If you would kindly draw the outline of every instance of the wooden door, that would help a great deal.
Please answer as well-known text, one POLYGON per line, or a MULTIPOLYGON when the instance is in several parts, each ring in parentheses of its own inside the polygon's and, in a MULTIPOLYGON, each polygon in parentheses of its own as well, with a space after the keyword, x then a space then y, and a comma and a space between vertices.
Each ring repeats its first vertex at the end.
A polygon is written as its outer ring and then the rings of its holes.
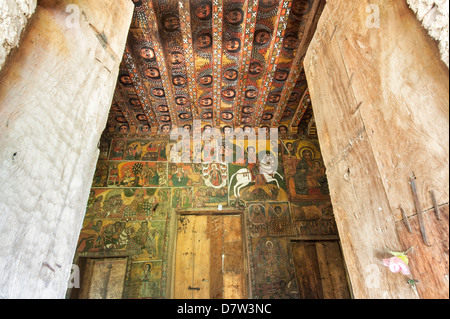
POLYGON ((350 293, 343 259, 338 242, 334 241, 322 241, 318 242, 292 242, 292 249, 300 299, 350 299, 350 293))
POLYGON ((121 299, 123 291, 125 276, 127 265, 127 258, 112 258, 96 259, 90 258, 87 259, 84 273, 80 288, 79 299, 121 299))
POLYGON ((244 260, 242 228, 242 220, 240 215, 179 215, 175 263, 175 284, 174 299, 238 299, 246 297, 244 269, 244 260))

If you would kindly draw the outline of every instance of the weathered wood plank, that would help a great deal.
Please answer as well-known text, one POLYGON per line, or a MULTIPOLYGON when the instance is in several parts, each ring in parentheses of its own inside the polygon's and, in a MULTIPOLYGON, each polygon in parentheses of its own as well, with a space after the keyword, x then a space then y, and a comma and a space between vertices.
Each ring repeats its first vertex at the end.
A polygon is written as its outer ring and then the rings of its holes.
POLYGON ((344 263, 338 242, 325 242, 321 243, 324 248, 324 251, 327 257, 328 266, 328 270, 330 274, 331 282, 333 287, 334 299, 349 299, 350 295, 344 263))
POLYGON ((242 220, 241 215, 202 215, 180 215, 176 250, 175 282, 174 299, 240 299, 246 296, 242 226, 242 220), (188 289, 191 287, 200 289, 188 289))
POLYGON ((449 293, 449 205, 447 204, 439 207, 441 216, 441 220, 437 219, 432 209, 423 213, 424 224, 429 236, 430 247, 423 244, 423 239, 421 234, 417 215, 408 218, 413 232, 410 234, 402 221, 396 223, 400 239, 403 243, 403 247, 412 247, 415 249, 408 254, 409 260, 409 265, 414 279, 418 279, 417 290, 421 298, 428 299, 442 298, 449 299, 449 293))
POLYGON ((440 132, 439 128, 448 128, 448 69, 443 68, 435 49, 425 37, 416 18, 407 8, 403 1, 379 1, 381 23, 379 28, 374 29, 367 26, 369 1, 333 1, 327 3, 316 33, 305 59, 305 70, 307 75, 323 157, 325 161, 335 215, 354 293, 356 298, 416 298, 414 292, 404 284, 403 278, 380 269, 378 287, 366 283, 373 265, 378 265, 389 249, 406 249, 396 233, 395 220, 401 218, 400 205, 411 215, 414 211, 414 204, 408 180, 413 171, 418 178, 418 186, 424 208, 432 207, 429 191, 433 189, 441 191, 438 200, 440 204, 448 202, 448 130, 440 132), (416 70, 412 71, 424 58, 424 52, 429 60, 416 70), (422 45, 428 47, 422 51, 422 45))
MULTIPOLYGON (((66 296, 67 286, 78 238, 80 233, 99 152, 97 146, 107 121, 118 76, 119 68, 135 6, 128 0, 109 1, 69 0, 41 0, 32 2, 38 6, 20 39, 20 44, 2 68, 0 78, 0 126, 6 128, 0 136, 0 175, 4 188, 0 201, 0 237, 3 244, 0 260, 0 282, 2 298, 15 299, 60 299, 66 296), (27 152, 18 152, 13 165, 8 162, 18 145, 27 152), (42 265, 43 260, 53 266, 58 263, 62 267, 54 272, 42 265)), ((5 2, 26 7, 31 1, 5 1, 1 0, 2 16, 5 2)), ((9 19, 2 20, 2 33, 9 19)))
POLYGON ((327 4, 319 21, 316 33, 305 58, 304 65, 314 109, 316 125, 320 129, 319 142, 323 149, 322 154, 327 171, 333 169, 333 163, 343 157, 357 140, 364 127, 359 117, 352 112, 357 103, 349 87, 350 78, 342 68, 345 62, 340 54, 338 44, 332 40, 336 31, 334 22, 327 4))
POLYGON ((347 74, 352 80, 350 85, 359 106, 358 109, 367 132, 391 208, 395 211, 397 220, 401 219, 401 212, 397 209, 401 204, 408 215, 415 214, 413 197, 408 182, 413 172, 417 178, 418 196, 424 210, 433 207, 429 190, 437 190, 437 202, 440 204, 448 202, 449 194, 449 75, 447 66, 441 61, 437 45, 429 36, 405 1, 392 1, 384 0, 377 3, 380 13, 380 27, 367 27, 367 6, 374 1, 361 1, 350 3, 339 1, 333 1, 336 8, 336 13, 341 12, 340 7, 345 7, 345 15, 341 15, 338 28, 346 32, 336 32, 335 38, 339 45, 347 74))
POLYGON ((317 242, 316 247, 318 262, 320 273, 321 282, 323 290, 323 299, 335 299, 335 294, 332 277, 331 278, 329 263, 327 254, 327 250, 324 242, 317 242))
POLYGON ((195 217, 187 216, 183 216, 178 222, 178 229, 176 246, 175 265, 175 276, 174 280, 175 284, 174 293, 174 299, 193 299, 193 292, 187 289, 188 287, 193 285, 193 239, 194 221, 195 217))
POLYGON ((298 286, 299 296, 300 299, 323 299, 324 296, 323 291, 315 243, 297 242, 292 244, 292 249, 293 255, 298 286))
POLYGON ((223 263, 222 256, 224 247, 223 216, 212 215, 208 217, 208 235, 211 243, 210 250, 210 297, 213 299, 223 299, 223 272, 222 267, 223 263))
POLYGON ((82 285, 80 286, 80 290, 78 298, 81 299, 89 299, 89 295, 91 284, 92 278, 92 274, 94 269, 93 264, 94 266, 94 260, 92 259, 87 259, 85 267, 84 274, 82 280, 82 285))
POLYGON ((243 278, 242 273, 237 274, 235 273, 227 273, 224 277, 224 293, 223 298, 226 299, 244 299, 244 295, 243 291, 244 287, 243 282, 243 278))
POLYGON ((196 216, 194 222, 193 239, 194 237, 193 250, 194 250, 193 257, 194 258, 193 265, 194 270, 193 273, 193 278, 192 287, 196 288, 200 288, 200 290, 192 290, 193 292, 194 299, 210 299, 210 256, 211 250, 210 239, 207 232, 208 226, 208 216, 196 216))
POLYGON ((343 159, 336 163, 335 172, 328 175, 334 212, 343 248, 343 253, 347 266, 355 298, 364 298, 375 299, 389 296, 393 298, 416 298, 413 293, 404 283, 403 278, 394 274, 384 271, 380 271, 378 285, 374 286, 368 285, 366 277, 370 276, 373 265, 381 264, 381 259, 385 257, 385 253, 390 250, 400 250, 404 249, 397 235, 395 227, 395 221, 391 212, 378 171, 366 133, 361 139, 343 159))
POLYGON ((86 274, 85 278, 87 281, 85 286, 84 281, 82 285, 83 287, 84 285, 80 299, 121 299, 125 280, 125 276, 127 265, 127 258, 106 258, 104 259, 87 259, 86 274))
POLYGON ((241 216, 223 216, 224 234, 224 248, 223 252, 224 260, 223 266, 224 290, 224 299, 241 299, 245 295, 244 265, 243 241, 241 216))

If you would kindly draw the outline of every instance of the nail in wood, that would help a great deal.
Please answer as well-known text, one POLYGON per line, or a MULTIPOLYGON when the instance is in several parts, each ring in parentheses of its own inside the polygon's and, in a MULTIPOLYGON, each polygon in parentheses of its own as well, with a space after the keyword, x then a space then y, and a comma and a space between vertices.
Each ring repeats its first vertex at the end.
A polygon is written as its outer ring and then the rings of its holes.
POLYGON ((405 212, 403 208, 401 206, 400 208, 402 215, 403 220, 406 227, 410 234, 411 232, 412 234, 412 230, 407 217, 405 212))
POLYGON ((439 209, 436 198, 435 193, 434 191, 430 191, 431 196, 434 208, 434 211, 439 221, 440 219, 441 221, 441 217, 439 209))
POLYGON ((414 200, 415 205, 421 233, 424 241, 427 246, 430 246, 425 228, 422 211, 422 209, 418 196, 417 192, 417 188, 415 182, 416 177, 414 175, 410 178, 410 182, 412 189, 414 200))

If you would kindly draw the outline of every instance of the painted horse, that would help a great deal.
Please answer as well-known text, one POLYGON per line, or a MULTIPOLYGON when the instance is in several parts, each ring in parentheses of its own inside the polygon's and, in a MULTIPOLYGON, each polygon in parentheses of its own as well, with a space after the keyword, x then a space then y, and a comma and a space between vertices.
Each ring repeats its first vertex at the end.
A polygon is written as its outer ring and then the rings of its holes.
MULTIPOLYGON (((267 183, 275 182, 278 188, 280 188, 276 175, 278 175, 283 181, 283 177, 276 171, 277 167, 271 164, 273 163, 270 155, 264 155, 263 159, 260 161, 259 168, 259 172, 264 178, 267 183)), ((248 168, 242 168, 232 175, 230 179, 229 186, 229 192, 231 187, 232 179, 236 176, 236 183, 233 188, 234 194, 237 198, 240 198, 240 190, 244 187, 251 183, 256 181, 256 176, 254 179, 251 173, 248 168)))

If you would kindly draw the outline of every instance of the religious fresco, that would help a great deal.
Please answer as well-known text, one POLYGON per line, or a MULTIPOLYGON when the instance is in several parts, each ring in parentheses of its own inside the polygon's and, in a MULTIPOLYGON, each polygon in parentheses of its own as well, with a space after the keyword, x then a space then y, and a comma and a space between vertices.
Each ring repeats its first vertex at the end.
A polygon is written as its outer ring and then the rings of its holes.
POLYGON ((291 203, 291 211, 292 219, 294 222, 296 233, 300 236, 337 236, 338 233, 331 202, 313 202, 315 201, 307 202, 303 202, 291 203))
MULTIPOLYGON (((136 220, 153 219, 155 215, 159 217, 167 206, 170 199, 170 189, 163 188, 155 189, 134 189, 128 188, 122 189, 100 188, 92 188, 90 194, 87 206, 85 219, 100 218, 106 218, 124 220, 136 220)), ((165 219, 166 216, 160 216, 165 219)))
MULTIPOLYGON (((138 137, 138 133, 106 135, 94 175, 91 191, 87 205, 85 219, 78 244, 76 256, 113 256, 118 254, 129 256, 131 261, 127 271, 124 294, 125 298, 165 298, 167 293, 168 243, 174 236, 168 232, 170 216, 178 210, 215 209, 220 205, 225 208, 243 208, 251 285, 251 298, 298 298, 289 242, 293 240, 339 238, 329 195, 321 178, 326 178, 318 141, 310 137, 281 134, 278 141, 261 143, 251 136, 241 141, 233 140, 227 154, 219 143, 219 160, 231 158, 231 163, 201 160, 215 158, 215 148, 206 148, 205 140, 198 145, 212 157, 204 156, 195 164, 191 155, 186 162, 173 161, 169 151, 177 141, 171 141, 168 136, 154 135, 147 139, 138 137)), ((194 146, 192 139, 185 145, 194 146)))
POLYGON ((92 186, 95 187, 164 187, 168 185, 167 178, 167 164, 160 162, 139 162, 129 161, 125 162, 107 161, 99 161, 97 165, 92 186))
POLYGON ((254 299, 283 299, 298 298, 298 293, 290 243, 297 240, 312 240, 338 238, 338 233, 333 214, 333 210, 330 202, 302 201, 304 202, 260 202, 250 203, 246 209, 246 215, 247 243, 251 282, 251 294, 254 299))
POLYGON ((135 260, 146 260, 161 259, 163 251, 163 241, 165 229, 165 221, 136 221, 130 222, 116 221, 109 219, 93 219, 91 220, 86 220, 81 231, 80 238, 77 247, 77 252, 115 252, 122 251, 128 255, 133 255, 135 260))
POLYGON ((304 110, 303 115, 297 127, 297 130, 298 134, 302 134, 310 136, 317 136, 317 129, 315 123, 314 116, 310 100, 305 106, 303 106, 304 110))
POLYGON ((201 174, 202 169, 201 164, 193 163, 187 163, 189 164, 181 163, 169 163, 168 172, 168 180, 169 186, 179 187, 192 186, 204 186, 204 181, 201 174))
POLYGON ((274 202, 276 203, 267 203, 267 214, 268 222, 267 220, 268 232, 268 236, 294 236, 295 234, 294 225, 291 220, 291 217, 288 203, 274 202))
POLYGON ((303 66, 301 66, 301 70, 296 82, 291 84, 291 93, 288 99, 283 101, 283 105, 282 112, 279 112, 280 115, 279 120, 279 127, 283 126, 286 128, 286 132, 291 130, 293 133, 297 133, 294 128, 298 127, 300 123, 304 124, 305 120, 303 117, 306 106, 308 102, 308 96, 306 94, 308 90, 307 84, 306 77, 303 66))
POLYGON ((110 139, 106 138, 103 134, 102 136, 99 143, 99 155, 98 159, 101 160, 107 160, 108 158, 110 143, 110 139))
POLYGON ((279 145, 277 141, 272 145, 269 140, 261 144, 258 140, 249 138, 248 140, 233 140, 230 157, 234 161, 228 165, 229 187, 229 204, 235 206, 246 202, 271 200, 278 201, 287 201, 287 192, 284 174, 282 164, 278 161, 282 158, 278 156, 279 145))
POLYGON ((281 163, 276 166, 270 164, 267 159, 262 158, 261 164, 257 163, 241 164, 229 164, 229 197, 230 205, 235 205, 236 202, 267 201, 287 201, 288 197, 283 169, 281 163))
POLYGON ((167 161, 168 143, 167 139, 135 139, 129 139, 120 138, 116 139, 113 139, 111 146, 109 155, 108 160, 138 160, 145 161, 167 161))
POLYGON ((143 298, 157 298, 161 297, 161 284, 163 271, 162 270, 162 261, 146 261, 144 262, 136 262, 132 263, 131 268, 126 280, 124 290, 124 297, 132 299, 143 298))
POLYGON ((228 191, 226 187, 221 188, 203 187, 194 187, 193 192, 193 208, 203 208, 208 207, 217 208, 218 205, 227 206, 228 204, 228 191))
POLYGON ((184 188, 173 188, 172 191, 172 205, 171 207, 175 209, 183 209, 192 208, 194 200, 193 195, 193 188, 191 187, 188 187, 184 188))
POLYGON ((325 169, 319 146, 317 140, 311 139, 306 139, 302 140, 282 140, 283 148, 283 161, 289 193, 289 197, 291 201, 304 200, 329 200, 329 192, 325 169))
POLYGON ((171 214, 182 209, 212 209, 220 206, 243 209, 246 213, 247 243, 251 256, 252 295, 256 298, 291 298, 297 297, 290 263, 289 240, 306 236, 335 236, 337 232, 328 205, 329 197, 324 166, 317 140, 306 136, 314 136, 316 131, 303 64, 304 50, 309 44, 305 36, 315 27, 325 0, 133 0, 135 8, 106 127, 99 144, 99 160, 95 171, 77 254, 126 254, 133 260, 127 272, 124 294, 125 298, 166 298, 166 290, 168 259, 167 244, 171 236, 167 231, 171 214), (201 134, 209 134, 213 128, 221 129, 222 135, 240 127, 249 135, 243 142, 232 141, 232 149, 227 149, 223 142, 210 144, 213 138, 195 144, 192 138, 196 128, 194 121, 201 122, 201 134), (251 136, 259 128, 278 128, 280 140, 271 145, 260 146, 251 136), (177 149, 180 139, 171 140, 170 133, 175 128, 183 129, 191 138, 183 142, 190 152, 177 149))
POLYGON ((298 299, 298 292, 291 252, 288 247, 289 241, 287 238, 269 237, 259 237, 257 238, 250 238, 248 241, 250 253, 249 254, 250 259, 251 281, 251 292, 254 299, 298 299))
POLYGON ((268 222, 267 224, 268 219, 266 213, 266 208, 264 203, 253 203, 249 205, 248 204, 246 218, 248 235, 252 238, 255 237, 263 237, 268 236, 268 222))
MULTIPOLYGON (((299 42, 301 41, 305 26, 305 21, 307 21, 312 10, 312 1, 293 0, 291 7, 291 14, 289 15, 284 38, 282 43, 277 65, 273 77, 272 83, 266 99, 264 112, 261 118, 261 124, 271 124, 276 110, 280 103, 285 103, 282 100, 282 95, 286 85, 291 89, 294 73, 291 74, 293 64, 297 69, 297 60, 295 60, 299 42)), ((295 111, 302 94, 301 90, 306 88, 306 80, 303 72, 298 77, 296 85, 287 99, 286 108, 280 121, 282 123, 289 119, 290 110, 295 111)))

